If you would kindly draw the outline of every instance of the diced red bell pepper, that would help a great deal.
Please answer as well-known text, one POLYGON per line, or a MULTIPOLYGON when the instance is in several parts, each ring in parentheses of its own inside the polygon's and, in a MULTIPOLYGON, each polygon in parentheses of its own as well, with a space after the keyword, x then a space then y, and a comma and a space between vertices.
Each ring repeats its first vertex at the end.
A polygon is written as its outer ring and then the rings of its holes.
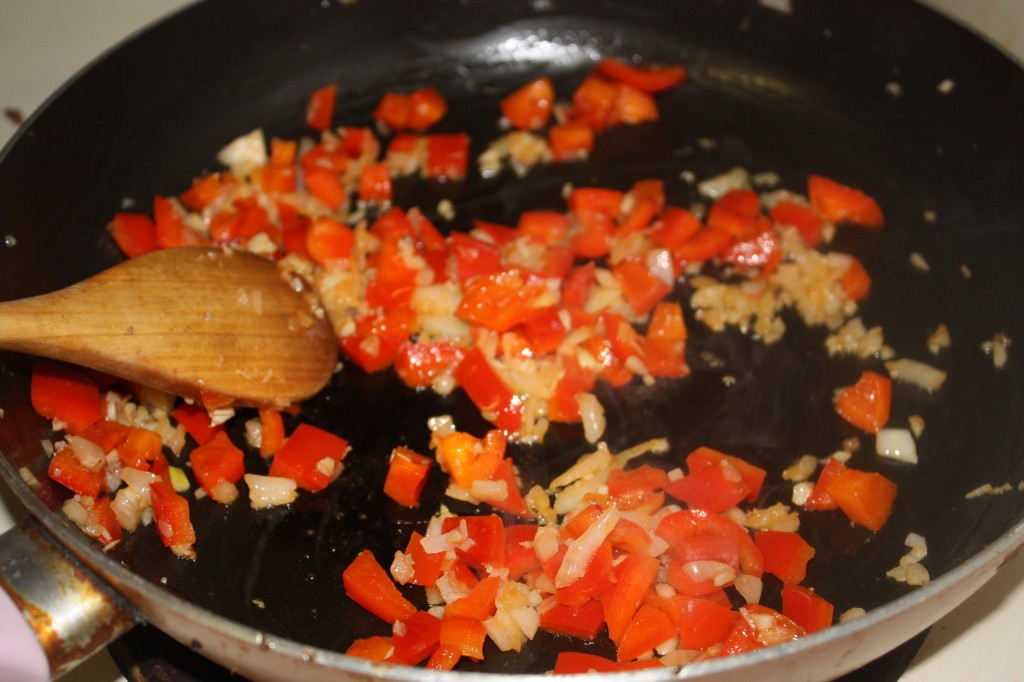
POLYGON ((546 125, 551 115, 555 97, 554 87, 550 79, 546 76, 541 76, 531 81, 513 92, 500 101, 500 107, 503 115, 509 122, 513 128, 531 130, 539 129, 546 125))
POLYGON ((478 347, 473 347, 456 368, 454 374, 456 380, 484 416, 499 429, 508 433, 517 433, 522 424, 524 406, 522 400, 505 383, 492 367, 478 347))
POLYGON ((449 603, 445 607, 445 617, 456 617, 473 619, 481 622, 494 615, 496 611, 496 599, 503 580, 500 576, 491 576, 480 581, 464 596, 449 603))
POLYGON ((754 537, 755 543, 761 551, 764 558, 764 570, 786 583, 798 584, 803 581, 806 575, 806 564, 815 556, 815 549, 804 540, 798 533, 772 530, 762 530, 755 533, 754 537))
POLYGON ((691 472, 704 467, 720 467, 726 465, 736 469, 745 484, 749 487, 750 491, 746 498, 746 502, 756 502, 767 475, 767 471, 748 462, 742 458, 726 454, 705 446, 702 446, 690 453, 686 458, 687 466, 691 472))
POLYGON ((498 432, 496 436, 487 436, 483 439, 479 439, 467 433, 457 431, 443 437, 437 446, 436 457, 442 468, 457 486, 468 490, 475 480, 489 480, 504 456, 505 440, 498 432))
POLYGON ((812 206, 828 220, 837 223, 843 222, 870 228, 877 228, 884 226, 884 215, 878 203, 871 197, 862 191, 839 183, 823 176, 812 175, 808 179, 808 197, 812 206))
POLYGON ((413 561, 413 577, 408 581, 412 584, 424 587, 434 587, 442 571, 442 567, 446 560, 445 552, 439 552, 431 554, 426 552, 422 545, 423 536, 414 530, 410 536, 409 542, 405 551, 413 561))
POLYGON ((457 648, 452 646, 441 645, 432 653, 425 667, 430 670, 444 670, 449 671, 453 670, 460 660, 462 655, 461 648, 457 648))
POLYGON ((772 274, 781 261, 782 255, 781 245, 773 228, 769 226, 759 234, 751 238, 735 242, 726 247, 718 256, 723 262, 746 268, 758 268, 766 275, 772 274))
POLYGON ((703 650, 725 641, 739 617, 738 613, 727 606, 715 603, 707 599, 690 597, 683 595, 674 595, 668 598, 649 598, 649 603, 661 609, 673 622, 677 628, 680 648, 692 650, 703 650))
POLYGON ((637 490, 653 491, 662 490, 668 482, 668 477, 664 470, 645 464, 628 470, 620 469, 614 469, 609 472, 607 483, 608 494, 613 497, 626 492, 637 490))
POLYGON ((622 288, 623 295, 636 315, 643 316, 650 312, 671 290, 672 286, 652 272, 647 263, 638 258, 627 258, 612 267, 612 272, 622 288))
POLYGON ((615 102, 618 91, 617 83, 597 73, 590 73, 572 94, 572 105, 574 118, 584 121, 595 133, 600 133, 609 125, 608 120, 615 102))
POLYGON ((557 657, 552 673, 556 675, 575 675, 593 672, 599 673, 620 671, 621 667, 616 662, 597 655, 572 651, 560 651, 557 657))
POLYGON ((440 644, 441 620, 428 612, 418 611, 413 614, 397 622, 402 627, 396 627, 393 639, 394 655, 398 660, 407 665, 417 665, 428 658, 440 644))
POLYGON ((347 201, 348 192, 337 174, 332 170, 320 167, 313 167, 305 170, 304 181, 306 186, 312 194, 329 208, 336 211, 347 201))
POLYGON ((356 320, 356 333, 340 338, 340 345, 345 354, 367 373, 379 371, 392 364, 413 331, 412 326, 415 322, 415 314, 408 309, 397 308, 364 316, 356 320))
POLYGON ((660 561, 655 557, 650 557, 644 554, 629 554, 616 568, 617 585, 603 597, 604 617, 612 643, 618 644, 621 640, 639 607, 647 591, 653 583, 659 569, 660 561))
POLYGON ((360 200, 372 204, 378 204, 390 202, 393 197, 393 183, 390 170, 386 163, 376 163, 365 166, 360 174, 358 191, 360 200))
POLYGON ((202 243, 202 238, 195 232, 187 227, 178 207, 168 199, 160 196, 155 196, 153 202, 154 224, 155 222, 157 243, 160 248, 167 248, 190 245, 197 245, 202 243))
POLYGON ((685 68, 680 65, 633 65, 614 58, 605 58, 598 63, 597 71, 610 78, 627 83, 633 87, 648 93, 660 92, 671 88, 685 81, 687 74, 685 68))
POLYGON ((548 141, 553 157, 556 161, 572 161, 585 159, 594 148, 594 131, 586 121, 570 121, 565 123, 551 126, 548 131, 548 141))
POLYGON ((423 388, 431 386, 435 380, 446 372, 451 371, 463 358, 466 352, 461 346, 449 341, 436 341, 425 343, 406 343, 402 345, 395 360, 395 368, 398 375, 406 385, 415 388, 423 388))
POLYGON ((461 232, 453 232, 450 237, 451 251, 454 255, 457 275, 459 282, 464 286, 475 277, 493 275, 501 270, 501 256, 498 247, 493 244, 481 240, 461 232))
POLYGON ((348 442, 342 438, 310 424, 300 424, 288 438, 275 456, 269 470, 269 475, 290 478, 296 481, 298 487, 314 492, 321 490, 331 482, 339 470, 339 463, 347 454, 348 442))
POLYGON ((438 90, 432 87, 424 87, 413 91, 409 97, 410 108, 409 121, 409 128, 416 131, 421 132, 426 130, 438 122, 444 117, 448 110, 447 102, 438 90))
POLYGON ((734 538, 738 542, 740 567, 745 574, 760 578, 763 573, 763 557, 747 530, 731 520, 719 514, 693 509, 686 509, 668 515, 662 518, 655 532, 669 543, 669 553, 674 556, 681 557, 684 547, 692 538, 706 536, 722 536, 734 538))
POLYGON ((161 541, 165 547, 171 548, 177 555, 194 559, 194 552, 192 548, 196 538, 194 529, 190 519, 190 513, 188 501, 174 490, 169 480, 163 478, 150 484, 150 493, 155 524, 161 541))
POLYGON ((283 420, 280 411, 262 407, 258 412, 261 424, 260 453, 261 457, 268 457, 276 453, 284 442, 285 434, 283 420))
POLYGON ((363 659, 384 662, 392 659, 394 650, 394 642, 392 637, 374 636, 366 638, 355 639, 346 651, 346 655, 363 659))
POLYGON ((882 474, 849 469, 837 476, 827 489, 829 496, 851 521, 874 531, 880 530, 890 516, 897 493, 897 485, 882 474))
POLYGON ((429 473, 433 460, 417 453, 403 446, 396 446, 392 452, 383 490, 386 495, 399 504, 408 507, 417 507, 429 473))
POLYGON ((581 421, 577 396, 581 393, 588 393, 593 391, 597 376, 591 369, 582 365, 572 356, 562 356, 563 372, 556 385, 554 393, 549 401, 548 410, 548 417, 552 422, 575 423, 581 421))
POLYGON ((206 409, 196 404, 188 403, 181 403, 172 413, 173 418, 184 427, 186 431, 200 446, 209 442, 219 433, 224 430, 223 424, 214 426, 206 409))
MULTIPOLYGON (((161 453, 163 444, 161 438, 157 433, 145 429, 123 427, 125 431, 121 442, 110 448, 104 448, 108 452, 116 447, 121 465, 141 470, 148 470, 151 462, 161 453)), ((112 422, 101 422, 109 425, 112 422)))
POLYGON ((839 283, 843 291, 850 300, 857 301, 863 300, 869 294, 871 285, 871 277, 859 259, 851 256, 850 265, 840 278, 839 283))
POLYGON ((305 115, 306 124, 312 129, 321 131, 330 127, 334 112, 335 103, 337 95, 337 85, 327 85, 313 91, 307 104, 305 115))
POLYGON ((560 604, 555 604, 540 614, 540 628, 548 632, 566 635, 586 641, 592 641, 596 639, 603 624, 603 611, 601 603, 595 600, 591 600, 577 606, 571 606, 560 604))
MULTIPOLYGON (((613 551, 610 543, 606 541, 601 543, 591 558, 583 574, 570 584, 557 589, 556 596, 557 603, 573 606, 578 606, 593 598, 598 598, 614 586, 613 571, 613 551)), ((545 571, 553 580, 557 574, 568 548, 562 545, 561 551, 544 564, 545 571)))
POLYGON ((224 190, 225 186, 218 173, 211 173, 194 180, 189 189, 179 195, 181 201, 189 210, 200 211, 208 206, 216 200, 224 190))
POLYGON ((621 81, 616 87, 616 94, 606 122, 609 127, 620 125, 635 125, 658 120, 659 112, 652 95, 621 81))
POLYGON ((87 524, 91 531, 98 533, 95 537, 103 546, 122 540, 122 528, 111 506, 111 498, 104 497, 94 498, 92 505, 88 509, 88 519, 87 524))
POLYGON ((556 308, 552 306, 541 311, 524 322, 521 327, 522 332, 528 341, 535 355, 545 355, 555 352, 565 338, 567 331, 556 308))
POLYGON ((700 221, 688 210, 673 206, 669 206, 665 208, 650 234, 651 240, 657 245, 674 251, 695 236, 702 228, 700 221))
POLYGON ((342 573, 346 595, 355 602, 378 617, 393 625, 397 621, 411 617, 417 610, 413 604, 403 597, 387 573, 369 550, 363 550, 342 573))
POLYGON ((69 433, 76 434, 84 431, 101 419, 102 415, 99 390, 95 382, 79 370, 68 366, 42 361, 33 362, 30 392, 30 400, 35 411, 42 417, 64 423, 69 433))
MULTIPOLYGON (((96 422, 91 426, 77 435, 97 445, 104 453, 108 453, 116 448, 120 448, 127 438, 135 429, 113 421, 101 420, 96 422)), ((161 442, 158 435, 152 434, 157 438, 157 442, 161 442)))
POLYGON ((505 566, 508 570, 508 580, 517 580, 522 576, 540 566, 540 561, 532 544, 537 532, 538 526, 531 524, 515 524, 506 527, 506 539, 505 566))
POLYGON ((667 642, 676 636, 678 630, 665 613, 655 607, 644 604, 640 606, 637 612, 630 622, 617 647, 617 661, 622 662, 632 661, 649 652, 659 645, 667 642))
POLYGON ((795 584, 785 584, 782 589, 781 595, 782 603, 782 613, 810 633, 824 629, 832 625, 834 609, 833 605, 812 590, 795 584))
POLYGON ((455 182, 463 180, 466 176, 469 156, 469 137, 464 132, 455 134, 432 134, 427 136, 427 155, 425 171, 426 176, 430 179, 455 182))
POLYGON ((727 479, 720 468, 711 466, 696 469, 684 477, 669 482, 665 487, 665 492, 693 508, 718 513, 735 506, 749 495, 749 487, 741 480, 733 480, 727 479))
POLYGON ((732 239, 732 235, 724 229, 705 227, 696 232, 693 236, 684 243, 673 250, 673 254, 680 266, 691 263, 701 263, 713 258, 729 245, 732 239))
POLYGON ((687 334, 681 307, 678 303, 662 301, 655 305, 647 331, 643 341, 643 359, 649 373, 656 377, 682 377, 690 373, 685 358, 685 341, 687 334))
POLYGON ((810 248, 814 248, 821 242, 823 235, 823 221, 820 214, 813 208, 787 201, 782 201, 775 204, 770 211, 771 218, 776 225, 794 227, 800 234, 805 245, 810 248))
POLYGON ((521 518, 530 518, 532 515, 519 489, 511 459, 505 458, 500 461, 491 477, 492 481, 503 481, 506 485, 507 494, 504 500, 488 500, 489 504, 496 509, 521 518))
POLYGON ((109 231, 122 252, 129 257, 135 257, 159 248, 155 224, 146 214, 134 213, 117 213, 108 226, 109 231))
POLYGON ((103 466, 94 471, 87 468, 76 458, 70 447, 65 447, 55 453, 50 461, 48 472, 50 478, 79 495, 97 498, 102 490, 106 472, 103 466))
POLYGON ((887 425, 890 416, 892 385, 891 379, 872 371, 865 371, 854 385, 843 388, 836 399, 836 411, 849 423, 869 433, 875 434, 887 425))
POLYGON ((461 656, 480 661, 484 656, 483 648, 487 635, 486 629, 480 621, 468 618, 450 617, 446 615, 442 622, 439 638, 441 647, 456 650, 461 656))
POLYGON ((349 260, 355 243, 355 234, 351 228, 328 216, 321 216, 312 220, 306 233, 306 251, 313 261, 325 269, 331 269, 349 260))
POLYGON ((210 442, 196 448, 190 453, 189 458, 196 479, 207 494, 217 500, 216 489, 217 484, 222 481, 234 485, 245 473, 243 452, 233 444, 227 434, 222 431, 215 436, 210 442))
POLYGON ((838 507, 827 491, 832 482, 848 469, 841 461, 834 457, 830 457, 827 461, 814 485, 811 493, 802 505, 805 509, 818 511, 835 509, 838 507))
POLYGON ((478 277, 467 283, 456 311, 457 316, 471 323, 500 332, 505 332, 539 314, 550 305, 550 291, 543 281, 532 278, 522 270, 513 268, 478 277))
POLYGON ((598 377, 612 387, 619 387, 624 385, 632 379, 634 374, 614 352, 611 341, 607 338, 597 337, 591 337, 580 343, 581 348, 589 353, 600 367, 598 377))
POLYGON ((761 214, 760 200, 757 194, 751 190, 736 189, 728 192, 718 199, 711 207, 708 214, 707 223, 707 228, 723 230, 739 241, 751 239, 771 228, 770 222, 761 214))
POLYGON ((499 516, 491 514, 484 516, 447 517, 443 523, 443 531, 448 532, 458 527, 462 521, 466 522, 468 537, 473 540, 472 547, 456 546, 456 554, 470 567, 485 572, 488 567, 498 569, 504 566, 506 537, 504 524, 499 516))

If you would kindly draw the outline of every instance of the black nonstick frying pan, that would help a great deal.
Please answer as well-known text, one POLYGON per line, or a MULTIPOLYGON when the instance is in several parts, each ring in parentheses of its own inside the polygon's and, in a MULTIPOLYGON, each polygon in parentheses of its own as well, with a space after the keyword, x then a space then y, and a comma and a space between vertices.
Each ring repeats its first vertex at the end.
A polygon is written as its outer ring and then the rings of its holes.
MULTIPOLYGON (((937 361, 951 376, 935 396, 898 386, 894 421, 919 413, 927 420, 916 467, 860 459, 901 486, 893 520, 877 535, 854 529, 834 515, 805 515, 803 532, 819 551, 807 578, 842 611, 856 605, 871 610, 866 618, 772 650, 686 667, 680 674, 715 679, 754 673, 766 679, 826 679, 858 666, 923 629, 974 591, 1024 538, 1021 494, 963 499, 977 485, 1022 481, 1024 370, 1014 351, 1001 371, 978 347, 998 332, 1024 340, 1024 322, 1016 294, 1024 289, 1024 199, 1014 172, 1024 153, 1024 73, 1005 56, 924 8, 909 3, 795 2, 787 15, 747 2, 361 2, 354 4, 263 1, 200 3, 145 32, 88 69, 27 124, 0 160, 0 233, 15 235, 17 246, 0 251, 0 296, 8 300, 56 289, 113 264, 121 257, 102 228, 126 198, 145 204, 155 194, 176 192, 214 163, 215 149, 256 126, 287 138, 302 134, 302 109, 309 91, 332 81, 341 87, 339 122, 366 123, 382 91, 432 84, 445 92, 452 110, 441 129, 470 131, 477 151, 496 135, 497 99, 537 73, 551 74, 560 93, 568 93, 597 58, 608 55, 687 65, 690 81, 661 97, 661 123, 609 132, 588 164, 539 169, 525 177, 400 187, 399 203, 429 208, 448 197, 457 207, 456 229, 474 218, 511 223, 521 209, 559 207, 564 182, 626 187, 638 177, 662 177, 673 202, 685 205, 694 195, 679 171, 709 177, 738 165, 779 173, 785 185, 799 189, 813 171, 868 189, 886 209, 888 225, 883 232, 841 231, 836 247, 862 258, 875 283, 861 316, 885 328, 888 342, 903 355, 928 360, 923 340, 940 321, 950 326, 954 345, 937 361), (893 583, 883 573, 897 562, 909 530, 926 536, 933 583, 919 590, 893 583), (932 267, 927 275, 909 265, 910 252, 921 253, 932 267)), ((47 480, 39 442, 52 434, 27 401, 28 359, 4 354, 0 376, 0 468, 41 524, 154 624, 231 668, 257 679, 423 678, 425 671, 372 665, 338 655, 352 638, 382 633, 380 624, 344 599, 339 574, 365 546, 386 560, 442 500, 443 480, 432 480, 419 512, 400 509, 380 494, 387 454, 397 442, 425 451, 427 417, 450 412, 464 429, 482 432, 486 425, 460 393, 446 399, 407 392, 389 372, 366 375, 350 367, 304 409, 302 418, 345 436, 354 446, 344 475, 326 494, 302 497, 292 508, 256 513, 244 506, 193 502, 199 561, 178 561, 146 530, 105 556, 58 513, 65 492, 47 480), (16 473, 26 466, 43 484, 31 491, 16 473)), ((736 334, 712 335, 691 319, 690 379, 604 392, 613 451, 652 436, 669 436, 676 460, 701 443, 748 457, 773 472, 764 502, 789 497, 777 473, 801 453, 828 454, 851 431, 831 411, 831 389, 854 380, 866 363, 821 360, 822 332, 794 326, 784 342, 768 347, 736 334), (724 360, 724 368, 702 361, 704 350, 724 360), (739 379, 730 389, 720 380, 727 372, 739 379)), ((576 428, 559 428, 543 444, 514 452, 526 480, 544 483, 587 449, 576 428)), ((542 635, 519 656, 492 655, 457 674, 544 672, 568 641, 542 635)), ((677 671, 643 671, 633 676, 667 678, 677 671)))

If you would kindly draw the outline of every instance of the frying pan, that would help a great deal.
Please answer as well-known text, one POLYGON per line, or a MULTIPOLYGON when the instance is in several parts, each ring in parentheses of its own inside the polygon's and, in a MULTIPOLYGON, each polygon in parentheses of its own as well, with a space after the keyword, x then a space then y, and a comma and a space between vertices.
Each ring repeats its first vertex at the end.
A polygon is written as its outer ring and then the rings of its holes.
MULTIPOLYGON (((1008 58, 929 11, 908 3, 795 3, 789 16, 746 2, 367 2, 352 4, 262 1, 201 3, 126 42, 71 83, 25 127, 0 160, 0 230, 15 235, 17 246, 0 251, 0 296, 13 299, 60 288, 115 263, 120 257, 101 227, 126 199, 145 204, 153 194, 175 192, 213 164, 213 153, 227 140, 261 125, 270 135, 299 136, 305 98, 313 88, 334 81, 343 89, 336 121, 365 123, 382 90, 433 84, 445 93, 453 110, 441 129, 470 131, 476 152, 495 135, 496 99, 535 74, 552 74, 559 92, 567 93, 600 55, 687 64, 689 83, 663 96, 660 124, 608 132, 588 164, 539 169, 526 177, 399 187, 399 203, 432 207, 447 197, 457 206, 456 230, 477 218, 509 223, 524 208, 558 208, 564 182, 625 187, 638 177, 663 177, 672 203, 689 203, 694 191, 678 177, 682 169, 707 177, 737 166, 776 172, 793 189, 815 171, 867 189, 886 207, 888 226, 880 233, 841 231, 835 247, 863 259, 875 282, 861 316, 883 328, 900 355, 928 360, 923 340, 940 321, 949 325, 955 343, 936 363, 951 372, 946 386, 934 396, 898 385, 893 422, 918 413, 926 418, 919 465, 910 467, 858 455, 857 466, 882 471, 901 486, 893 521, 875 535, 851 527, 835 514, 804 515, 803 532, 818 550, 807 579, 841 611, 856 605, 870 609, 867 617, 780 647, 686 667, 677 674, 709 680, 754 673, 766 679, 828 679, 875 657, 928 626, 979 587, 1024 539, 1020 494, 964 500, 974 487, 1022 480, 1022 366, 1013 354, 1000 371, 978 347, 997 332, 1024 339, 1014 293, 1022 289, 1024 204, 1013 173, 1024 146, 1024 75, 1008 58), (927 536, 932 584, 916 590, 886 580, 909 530, 927 536), (927 275, 908 265, 915 250, 932 266, 927 275)), ((408 392, 387 372, 367 376, 349 367, 303 411, 302 419, 342 434, 354 445, 345 474, 326 494, 302 497, 291 509, 256 513, 244 506, 193 502, 199 559, 194 564, 176 559, 145 529, 106 556, 58 513, 66 492, 47 480, 39 441, 53 435, 27 404, 28 360, 3 354, 0 375, 0 470, 36 519, 4 539, 4 550, 56 537, 48 556, 75 555, 74 573, 98 577, 118 594, 105 623, 112 634, 141 617, 219 662, 255 679, 416 679, 449 675, 372 664, 338 655, 352 638, 382 633, 380 624, 344 600, 339 572, 365 546, 385 561, 430 512, 398 509, 379 494, 387 454, 398 442, 425 451, 427 417, 449 412, 463 429, 482 432, 487 426, 461 393, 446 399, 408 392), (17 473, 26 466, 42 484, 30 490, 17 473)), ((777 472, 805 451, 824 456, 852 432, 831 411, 831 388, 850 383, 869 362, 821 359, 822 332, 792 324, 785 341, 768 347, 734 333, 713 335, 691 319, 690 379, 602 392, 613 451, 652 436, 669 436, 675 461, 701 443, 753 459, 773 473, 763 503, 787 499, 777 472)), ((587 450, 575 428, 554 428, 543 446, 516 448, 514 456, 528 482, 543 482, 587 450)), ((549 670, 556 651, 576 644, 542 634, 521 656, 492 655, 457 676, 549 670)), ((429 486, 420 509, 432 510, 443 500, 440 475, 429 486)), ((630 673, 635 678, 669 678, 676 670, 630 673)))

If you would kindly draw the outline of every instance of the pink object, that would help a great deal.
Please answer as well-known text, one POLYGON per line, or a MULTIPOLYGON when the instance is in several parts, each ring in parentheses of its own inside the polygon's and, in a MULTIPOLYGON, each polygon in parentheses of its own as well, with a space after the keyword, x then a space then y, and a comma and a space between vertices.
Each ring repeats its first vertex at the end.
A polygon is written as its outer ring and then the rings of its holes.
POLYGON ((17 607, 5 591, 0 590, 0 680, 7 682, 45 682, 50 680, 49 664, 40 643, 17 607))

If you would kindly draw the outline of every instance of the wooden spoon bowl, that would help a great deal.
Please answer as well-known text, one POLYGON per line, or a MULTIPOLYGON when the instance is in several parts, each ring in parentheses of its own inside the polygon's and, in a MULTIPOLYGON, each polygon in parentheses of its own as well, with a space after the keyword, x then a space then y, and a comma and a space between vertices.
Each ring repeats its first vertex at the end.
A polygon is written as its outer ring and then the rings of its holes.
POLYGON ((62 360, 99 370, 194 400, 207 391, 233 400, 234 404, 281 407, 312 396, 328 382, 337 362, 337 339, 330 326, 282 276, 273 262, 253 254, 208 247, 183 247, 156 251, 131 259, 82 282, 53 293, 0 304, 0 348, 62 360))

